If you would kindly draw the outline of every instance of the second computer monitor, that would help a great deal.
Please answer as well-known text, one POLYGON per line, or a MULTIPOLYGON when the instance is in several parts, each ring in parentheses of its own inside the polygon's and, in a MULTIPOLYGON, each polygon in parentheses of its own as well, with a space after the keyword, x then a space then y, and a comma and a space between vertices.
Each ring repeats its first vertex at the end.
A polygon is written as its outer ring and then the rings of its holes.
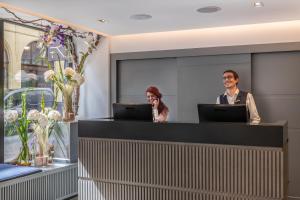
POLYGON ((246 106, 245 104, 236 104, 232 105, 228 104, 197 104, 198 108, 199 122, 247 122, 248 118, 246 106))
POLYGON ((117 103, 113 103, 113 118, 116 120, 128 120, 147 121, 153 121, 152 106, 151 104, 127 104, 117 103))

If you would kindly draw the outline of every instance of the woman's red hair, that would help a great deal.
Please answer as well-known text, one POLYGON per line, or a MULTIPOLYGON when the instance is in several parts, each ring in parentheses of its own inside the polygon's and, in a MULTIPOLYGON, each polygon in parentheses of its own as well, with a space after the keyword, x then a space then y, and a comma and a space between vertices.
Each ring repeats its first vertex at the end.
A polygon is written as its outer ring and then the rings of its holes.
POLYGON ((158 111, 159 115, 161 112, 166 112, 168 111, 168 107, 161 101, 162 95, 157 87, 153 86, 151 86, 147 88, 146 93, 148 92, 154 94, 159 100, 158 111))

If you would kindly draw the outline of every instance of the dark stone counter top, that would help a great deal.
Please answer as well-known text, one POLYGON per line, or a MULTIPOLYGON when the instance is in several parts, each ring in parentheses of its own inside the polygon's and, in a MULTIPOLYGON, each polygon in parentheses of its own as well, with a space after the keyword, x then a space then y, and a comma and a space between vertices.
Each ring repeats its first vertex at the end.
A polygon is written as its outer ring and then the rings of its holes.
POLYGON ((199 124, 191 123, 157 123, 137 121, 119 121, 100 119, 89 119, 87 120, 79 120, 78 125, 78 131, 79 137, 117 139, 143 140, 158 141, 180 142, 195 143, 220 144, 254 146, 277 147, 283 147, 287 142, 287 122, 283 121, 275 123, 265 123, 257 125, 253 125, 244 123, 203 123, 199 124))

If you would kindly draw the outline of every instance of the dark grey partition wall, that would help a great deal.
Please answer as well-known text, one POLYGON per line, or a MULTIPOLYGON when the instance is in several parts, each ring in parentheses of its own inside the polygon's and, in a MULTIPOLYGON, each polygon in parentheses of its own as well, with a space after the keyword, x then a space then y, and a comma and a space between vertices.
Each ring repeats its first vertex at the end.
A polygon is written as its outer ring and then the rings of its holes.
POLYGON ((222 72, 227 69, 235 69, 240 75, 240 87, 248 91, 251 91, 251 58, 250 54, 242 54, 238 55, 201 56, 191 57, 170 58, 154 59, 150 59, 128 60, 120 61, 117 70, 118 79, 117 83, 118 87, 118 102, 127 103, 146 103, 145 90, 150 85, 155 85, 159 87, 164 96, 163 99, 170 109, 170 121, 194 122, 198 121, 196 104, 199 103, 215 103, 217 96, 224 92, 222 80, 222 72))
POLYGON ((253 92, 254 92, 256 99, 258 108, 264 121, 275 121, 281 119, 287 119, 289 123, 288 138, 289 136, 289 172, 290 176, 289 195, 294 196, 300 196, 299 187, 300 189, 300 161, 299 157, 300 147, 300 82, 300 52, 279 52, 277 53, 269 53, 253 54, 252 61, 253 92))

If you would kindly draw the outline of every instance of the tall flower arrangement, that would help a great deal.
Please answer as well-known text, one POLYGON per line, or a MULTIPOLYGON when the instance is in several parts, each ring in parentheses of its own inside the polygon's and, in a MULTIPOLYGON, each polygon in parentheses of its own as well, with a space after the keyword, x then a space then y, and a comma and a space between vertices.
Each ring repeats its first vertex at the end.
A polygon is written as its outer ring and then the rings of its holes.
POLYGON ((45 100, 43 95, 40 103, 41 107, 41 112, 35 109, 31 110, 27 113, 27 106, 26 97, 27 95, 25 91, 21 96, 22 98, 22 109, 20 115, 17 110, 4 110, 4 119, 6 124, 12 125, 17 132, 22 145, 19 154, 17 158, 17 164, 22 165, 30 165, 29 158, 30 160, 31 155, 28 144, 29 140, 29 136, 28 133, 30 129, 32 130, 39 148, 38 154, 41 156, 47 156, 48 148, 47 149, 48 143, 48 139, 54 127, 55 123, 61 120, 61 115, 58 111, 51 108, 45 108, 45 100))
MULTIPOLYGON (((38 18, 39 19, 29 20, 22 18, 12 11, 4 7, 3 9, 13 17, 11 18, 6 18, 9 20, 39 28, 45 31, 44 35, 41 37, 40 42, 42 48, 38 59, 42 59, 47 62, 47 53, 50 47, 64 46, 67 53, 67 57, 71 59, 73 64, 72 68, 78 73, 82 75, 84 74, 84 65, 87 58, 97 47, 100 43, 101 35, 90 32, 84 32, 76 30, 69 26, 60 25, 46 19, 38 18), (78 55, 75 43, 73 41, 74 38, 77 38, 87 44, 87 48, 78 55)), ((79 101, 80 91, 78 84, 75 88, 74 103, 75 110, 75 114, 77 114, 79 101)), ((53 66, 48 62, 49 69, 53 70, 53 66)), ((60 56, 57 54, 58 58, 60 56)))
POLYGON ((45 33, 41 38, 41 42, 42 46, 41 50, 40 55, 48 64, 49 70, 44 73, 45 81, 52 81, 56 86, 62 93, 64 100, 64 121, 73 121, 78 110, 79 97, 80 93, 80 87, 85 81, 83 74, 84 74, 84 65, 87 58, 96 48, 99 44, 101 36, 97 35, 95 37, 93 33, 88 33, 84 36, 80 35, 69 27, 65 27, 61 25, 54 25, 50 27, 47 27, 45 33), (73 67, 66 67, 61 66, 60 55, 56 53, 56 56, 59 60, 59 69, 54 69, 50 62, 48 62, 46 54, 49 48, 55 46, 64 46, 65 48, 67 57, 72 59, 73 67), (86 52, 80 52, 81 57, 78 59, 75 46, 73 41, 73 37, 78 37, 86 39, 85 43, 88 45, 86 52), (73 94, 75 90, 75 96, 75 104, 73 101, 73 94), (75 106, 75 111, 73 111, 73 103, 75 106))
POLYGON ((43 106, 41 111, 39 111, 34 109, 29 111, 28 114, 27 119, 31 121, 31 127, 35 136, 36 140, 37 145, 38 143, 38 149, 37 153, 36 158, 37 165, 45 165, 47 164, 48 152, 48 142, 49 136, 52 130, 54 125, 56 122, 61 120, 61 116, 59 112, 50 108, 43 108, 43 106), (42 161, 38 160, 42 159, 42 161), (41 163, 43 164, 38 164, 41 163))
POLYGON ((68 67, 64 69, 60 68, 58 72, 55 72, 55 71, 51 69, 45 72, 44 74, 44 78, 46 82, 50 82, 49 81, 53 82, 62 93, 63 94, 64 106, 64 121, 70 121, 74 120, 75 115, 73 111, 73 100, 72 102, 74 87, 79 86, 84 83, 84 77, 80 74, 75 72, 72 68, 68 67))

